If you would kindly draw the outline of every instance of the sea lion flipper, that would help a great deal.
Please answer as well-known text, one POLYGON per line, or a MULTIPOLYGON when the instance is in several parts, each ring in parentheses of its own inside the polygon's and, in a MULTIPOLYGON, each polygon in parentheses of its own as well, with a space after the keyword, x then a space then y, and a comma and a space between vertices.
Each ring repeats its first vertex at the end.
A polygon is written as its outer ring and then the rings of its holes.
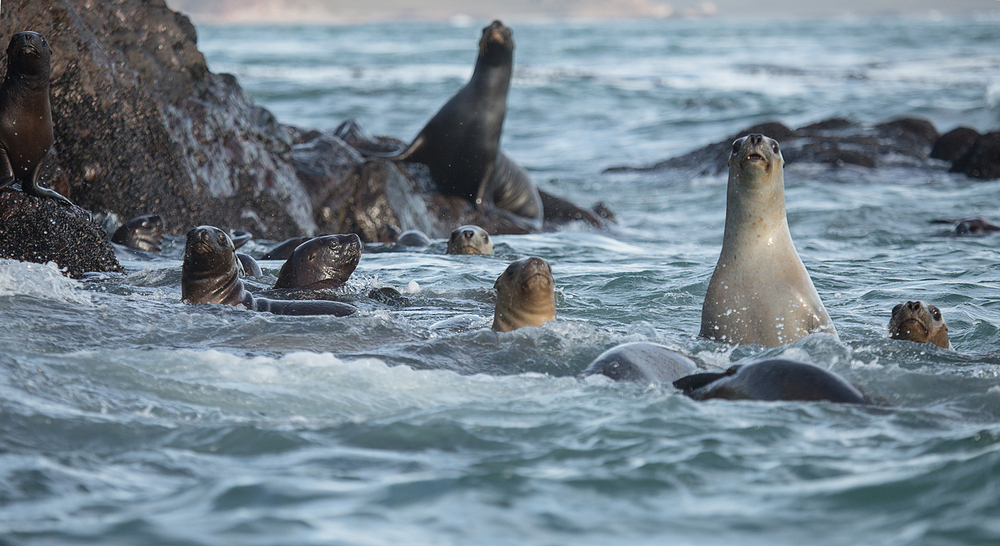
POLYGON ((423 132, 414 139, 411 144, 401 151, 391 151, 385 152, 373 150, 362 149, 358 149, 359 153, 366 158, 379 158, 391 161, 403 161, 420 162, 415 156, 423 147, 425 142, 423 132))
POLYGON ((683 393, 688 394, 715 381, 727 376, 727 373, 711 373, 707 372, 695 374, 680 378, 672 383, 674 387, 680 389, 683 393))
POLYGON ((72 207, 73 203, 69 199, 55 191, 50 189, 38 186, 37 179, 43 162, 39 162, 35 167, 29 178, 22 181, 22 191, 27 194, 40 198, 50 198, 55 199, 61 203, 72 207))

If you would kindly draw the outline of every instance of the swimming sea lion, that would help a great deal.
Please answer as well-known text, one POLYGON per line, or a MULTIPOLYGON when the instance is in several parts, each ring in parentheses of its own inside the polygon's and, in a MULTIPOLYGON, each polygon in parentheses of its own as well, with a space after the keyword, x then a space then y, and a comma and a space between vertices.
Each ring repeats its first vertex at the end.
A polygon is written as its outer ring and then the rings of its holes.
POLYGON ((317 289, 326 288, 330 289, 337 288, 347 281, 359 262, 362 252, 362 245, 359 236, 353 233, 324 236, 313 238, 297 246, 292 254, 281 267, 274 288, 302 288, 317 289))
POLYGON ((662 345, 644 342, 635 342, 617 346, 606 351, 600 355, 582 372, 582 376, 602 374, 616 381, 630 381, 646 383, 671 383, 682 377, 690 375, 697 371, 697 366, 694 361, 662 345))
POLYGON ((735 400, 788 401, 828 401, 844 403, 864 404, 871 403, 860 390, 839 376, 823 368, 802 362, 782 359, 770 359, 746 365, 734 365, 722 373, 699 373, 674 381, 673 385, 695 400, 705 400, 715 398, 735 400))
POLYGON ((39 198, 48 197, 68 205, 72 205, 69 199, 50 189, 39 187, 37 183, 41 166, 54 140, 49 94, 50 63, 51 49, 45 37, 35 32, 25 31, 14 35, 8 44, 6 74, 0 89, 0 190, 19 179, 23 192, 39 198))
POLYGON ((280 243, 261 257, 262 260, 287 260, 293 253, 296 247, 312 238, 307 236, 289 238, 280 243))
POLYGON ((439 191, 444 194, 461 196, 479 205, 487 201, 524 218, 535 229, 542 228, 543 206, 537 188, 525 170, 507 157, 499 148, 512 72, 514 43, 511 30, 497 20, 483 29, 476 66, 470 81, 436 113, 407 148, 399 152, 382 152, 358 149, 365 156, 426 164, 439 191))
POLYGON ((893 309, 888 328, 891 339, 906 340, 922 343, 931 343, 941 348, 952 349, 948 335, 948 328, 939 309, 935 306, 926 304, 921 301, 909 301, 904 304, 898 304, 893 309))
POLYGON ((526 326, 540 326, 542 323, 556 319, 554 290, 555 286, 549 264, 542 258, 530 257, 511 263, 497 279, 494 286, 497 292, 494 320, 492 327, 495 331, 508 332, 526 326))
POLYGON ((490 236, 483 228, 473 225, 466 225, 455 229, 450 236, 447 248, 447 254, 468 254, 493 255, 494 251, 494 245, 490 236))
POLYGON ((786 220, 783 180, 783 160, 777 142, 760 134, 751 134, 734 142, 729 162, 726 218, 722 251, 708 287, 702 313, 701 336, 731 344, 759 344, 770 347, 784 345, 813 332, 837 333, 793 244, 786 220))
POLYGON ((408 230, 399 235, 395 243, 397 246, 416 247, 425 247, 430 245, 432 241, 424 232, 417 230, 408 230))
POLYGON ((237 252, 236 255, 239 262, 243 270, 243 276, 256 277, 262 276, 263 272, 256 260, 250 256, 244 253, 237 252))
POLYGON ((111 237, 111 242, 131 248, 149 252, 161 252, 165 226, 163 219, 157 214, 151 214, 137 217, 127 222, 118 228, 111 237))
POLYGON ((253 238, 253 236, 249 231, 229 229, 229 235, 236 249, 239 249, 253 238))
POLYGON ((337 302, 322 300, 296 301, 274 300, 255 298, 245 289, 238 273, 238 262, 232 241, 224 231, 211 226, 199 226, 190 230, 187 236, 181 280, 182 300, 191 304, 214 303, 244 307, 248 309, 286 315, 328 315, 343 316, 355 313, 357 309, 352 306, 337 302))

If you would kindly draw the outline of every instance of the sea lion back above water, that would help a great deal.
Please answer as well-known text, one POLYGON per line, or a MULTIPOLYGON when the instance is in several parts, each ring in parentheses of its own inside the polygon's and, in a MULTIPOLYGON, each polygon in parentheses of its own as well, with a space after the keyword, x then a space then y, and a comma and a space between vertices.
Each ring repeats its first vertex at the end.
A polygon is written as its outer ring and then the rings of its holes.
POLYGON ((952 349, 948 335, 948 328, 939 309, 935 306, 926 304, 921 301, 908 301, 908 302, 896 305, 893 309, 888 328, 891 339, 914 341, 920 343, 931 343, 941 348, 952 349))
POLYGON ((752 134, 735 141, 729 161, 729 174, 725 228, 722 250, 708 287, 702 311, 701 336, 731 344, 759 344, 770 347, 784 345, 813 332, 836 332, 812 282, 794 247, 786 220, 783 174, 784 161, 776 141, 759 134, 752 134))
POLYGON ((773 401, 825 401, 856 404, 868 404, 873 403, 859 389, 838 375, 816 365, 785 359, 771 359, 744 365, 735 365, 720 373, 704 373, 694 374, 674 381, 673 385, 695 400, 719 399, 773 401))
POLYGON ((51 49, 45 37, 35 32, 27 31, 15 34, 11 39, 7 49, 7 69, 0 91, 0 190, 19 179, 25 193, 41 198, 52 198, 64 204, 72 204, 67 198, 50 189, 39 187, 37 183, 42 164, 54 141, 53 125, 49 97, 49 89, 51 49))

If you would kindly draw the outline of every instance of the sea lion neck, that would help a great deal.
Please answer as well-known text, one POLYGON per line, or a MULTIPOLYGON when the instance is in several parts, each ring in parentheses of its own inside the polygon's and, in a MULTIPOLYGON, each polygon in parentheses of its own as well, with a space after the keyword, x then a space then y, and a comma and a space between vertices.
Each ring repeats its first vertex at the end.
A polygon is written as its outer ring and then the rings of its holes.
POLYGON ((772 152, 765 137, 757 144, 750 142, 751 138, 758 135, 751 135, 743 139, 743 145, 730 157, 730 170, 727 189, 727 207, 723 250, 749 245, 775 244, 775 237, 790 240, 786 215, 783 176, 783 159, 772 152), (762 156, 763 160, 745 160, 750 154, 762 156))

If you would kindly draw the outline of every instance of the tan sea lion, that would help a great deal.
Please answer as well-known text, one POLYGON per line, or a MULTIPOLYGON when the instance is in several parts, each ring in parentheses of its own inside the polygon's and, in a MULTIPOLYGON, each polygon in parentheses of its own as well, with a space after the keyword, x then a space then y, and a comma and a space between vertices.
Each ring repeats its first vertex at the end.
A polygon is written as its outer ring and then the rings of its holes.
POLYGON ((448 243, 446 254, 468 254, 493 255, 494 251, 494 245, 490 236, 483 228, 473 225, 465 225, 454 230, 451 234, 448 243))
POLYGON ((494 286, 497 292, 494 320, 492 329, 496 331, 507 332, 526 326, 540 326, 542 323, 556 319, 554 290, 555 286, 549 264, 542 258, 530 257, 511 263, 497 279, 494 286))
POLYGON ((702 311, 701 336, 731 344, 758 344, 770 347, 784 345, 813 332, 837 333, 794 246, 788 228, 785 207, 782 158, 777 142, 760 134, 751 134, 734 142, 729 162, 726 221, 722 251, 708 287, 702 311))
POLYGON ((909 301, 904 304, 898 304, 893 309, 888 328, 892 339, 913 341, 920 343, 931 343, 941 348, 952 349, 948 335, 948 328, 939 309, 935 306, 926 304, 921 301, 909 301))

